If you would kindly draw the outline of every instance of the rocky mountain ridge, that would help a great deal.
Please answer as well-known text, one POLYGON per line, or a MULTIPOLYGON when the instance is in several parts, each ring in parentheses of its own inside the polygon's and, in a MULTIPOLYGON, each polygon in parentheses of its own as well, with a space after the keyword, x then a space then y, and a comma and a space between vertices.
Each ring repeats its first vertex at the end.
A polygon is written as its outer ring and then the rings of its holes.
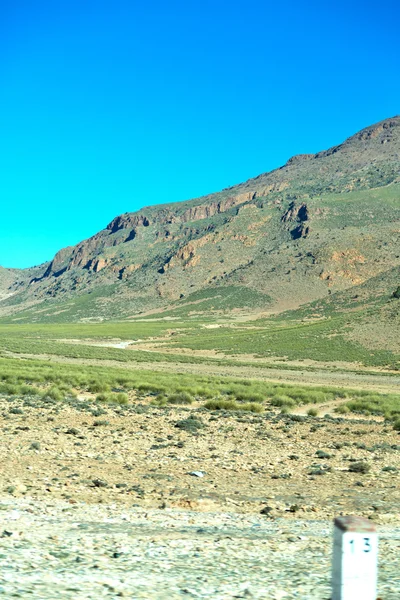
POLYGON ((316 154, 294 156, 281 168, 262 174, 243 183, 191 201, 145 207, 139 211, 116 216, 102 231, 72 247, 61 249, 49 263, 22 271, 3 269, 0 273, 0 316, 32 311, 26 318, 34 318, 34 306, 50 315, 64 309, 58 305, 66 302, 76 306, 65 311, 73 318, 107 318, 124 317, 191 301, 189 296, 217 288, 244 288, 254 291, 256 308, 295 306, 352 286, 400 264, 396 254, 400 228, 400 117, 393 117, 366 128, 339 145, 316 154))

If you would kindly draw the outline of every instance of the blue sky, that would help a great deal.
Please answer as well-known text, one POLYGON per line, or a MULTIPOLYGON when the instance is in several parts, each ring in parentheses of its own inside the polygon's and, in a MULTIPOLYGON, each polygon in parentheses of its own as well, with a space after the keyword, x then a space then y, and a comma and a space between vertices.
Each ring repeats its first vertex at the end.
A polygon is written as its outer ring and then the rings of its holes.
POLYGON ((180 0, 46 1, 0 0, 0 264, 9 267, 26 267, 49 260, 59 248, 74 244, 102 229, 115 215, 151 204, 183 200, 221 189, 281 165, 293 154, 319 151, 337 143, 367 125, 400 113, 400 46, 398 28, 400 9, 397 0, 314 2, 291 0, 279 4, 258 0, 180 0))

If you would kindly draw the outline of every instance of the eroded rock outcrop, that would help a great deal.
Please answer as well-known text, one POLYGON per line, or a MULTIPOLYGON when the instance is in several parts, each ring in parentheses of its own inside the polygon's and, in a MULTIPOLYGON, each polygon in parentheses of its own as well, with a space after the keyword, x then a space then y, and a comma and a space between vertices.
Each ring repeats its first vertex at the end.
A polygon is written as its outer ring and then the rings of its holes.
POLYGON ((89 260, 85 267, 90 270, 95 271, 93 272, 97 273, 107 266, 107 262, 104 258, 100 258, 98 259, 93 259, 89 260))
POLYGON ((219 202, 212 202, 208 204, 204 204, 189 208, 183 214, 179 219, 184 223, 212 217, 213 215, 225 212, 231 208, 250 200, 254 199, 256 192, 248 192, 225 199, 219 202))
POLYGON ((198 249, 199 249, 211 241, 211 235, 206 235, 198 239, 191 241, 180 248, 165 264, 159 272, 163 273, 169 269, 178 266, 185 268, 192 267, 199 263, 200 258, 197 253, 198 249))
POLYGON ((297 224, 294 228, 290 229, 290 234, 293 240, 307 237, 310 231, 310 228, 308 222, 310 217, 309 214, 309 210, 307 204, 303 203, 299 205, 292 201, 288 208, 281 218, 281 222, 290 224, 297 223, 297 224))
POLYGON ((122 229, 134 229, 140 226, 146 227, 150 225, 150 221, 145 215, 138 213, 126 213, 117 217, 110 222, 106 229, 112 233, 114 233, 122 229))
POLYGON ((294 202, 291 202, 288 208, 281 218, 282 222, 286 223, 289 222, 296 222, 294 221, 303 222, 309 220, 309 211, 307 205, 304 203, 298 205, 294 202))

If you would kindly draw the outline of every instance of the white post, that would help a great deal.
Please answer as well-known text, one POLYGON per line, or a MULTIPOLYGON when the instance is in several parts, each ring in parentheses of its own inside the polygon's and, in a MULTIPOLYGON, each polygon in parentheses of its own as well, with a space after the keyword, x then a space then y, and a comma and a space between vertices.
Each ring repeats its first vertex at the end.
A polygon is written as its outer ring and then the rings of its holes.
POLYGON ((377 568, 378 538, 374 524, 366 518, 354 516, 346 516, 334 519, 334 538, 332 572, 332 600, 377 600, 377 568))

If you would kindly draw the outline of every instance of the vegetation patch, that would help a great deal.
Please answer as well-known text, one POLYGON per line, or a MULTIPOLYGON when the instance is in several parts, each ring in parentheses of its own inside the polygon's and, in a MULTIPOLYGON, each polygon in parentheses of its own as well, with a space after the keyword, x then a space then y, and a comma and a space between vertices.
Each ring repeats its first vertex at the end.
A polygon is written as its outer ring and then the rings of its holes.
POLYGON ((209 410, 216 410, 239 411, 244 411, 258 413, 262 412, 264 410, 262 405, 255 402, 238 402, 234 400, 229 400, 221 398, 217 398, 213 400, 209 400, 203 405, 209 410))
POLYGON ((198 433, 199 430, 204 429, 205 425, 202 420, 194 416, 191 416, 186 419, 181 420, 175 423, 175 427, 181 430, 191 433, 198 433))

